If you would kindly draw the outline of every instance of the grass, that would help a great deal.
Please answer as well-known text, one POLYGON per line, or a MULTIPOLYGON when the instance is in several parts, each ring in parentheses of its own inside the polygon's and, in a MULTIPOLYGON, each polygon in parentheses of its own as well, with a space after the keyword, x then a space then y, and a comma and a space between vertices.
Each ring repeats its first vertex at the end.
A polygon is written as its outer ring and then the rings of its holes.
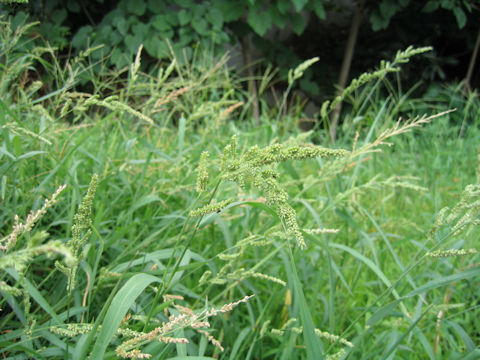
POLYGON ((333 151, 311 143, 328 145, 328 131, 300 132, 297 108, 283 116, 284 106, 266 110, 257 127, 248 115, 248 97, 221 58, 215 61, 198 53, 191 64, 178 57, 160 66, 157 74, 141 72, 141 49, 131 66, 115 72, 90 62, 87 53, 62 65, 55 60, 52 49, 33 47, 32 39, 3 21, 0 84, 0 179, 2 251, 0 258, 0 353, 3 358, 101 359, 150 356, 156 359, 270 359, 477 358, 479 353, 478 262, 478 148, 480 133, 475 122, 479 99, 473 92, 465 100, 454 87, 434 90, 423 99, 412 99, 388 71, 378 72, 352 86, 343 100, 350 104, 333 151), (35 225, 22 227, 31 208, 35 214, 64 183, 66 187, 39 215, 35 225), (458 110, 425 121, 424 113, 432 115, 454 108, 458 110), (18 228, 14 242, 7 237, 18 228), (395 124, 400 116, 411 121, 395 124))

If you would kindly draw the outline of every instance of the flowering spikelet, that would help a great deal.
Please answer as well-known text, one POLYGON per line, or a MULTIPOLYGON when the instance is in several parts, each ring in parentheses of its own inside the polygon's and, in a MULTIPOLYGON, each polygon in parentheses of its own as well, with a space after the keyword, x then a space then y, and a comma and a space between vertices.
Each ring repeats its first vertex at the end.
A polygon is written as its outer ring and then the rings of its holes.
POLYGON ((239 158, 235 158, 235 138, 232 138, 232 142, 225 147, 222 157, 221 169, 224 169, 224 178, 238 183, 242 187, 246 187, 248 183, 251 183, 257 188, 261 190, 265 197, 267 204, 273 208, 284 224, 287 234, 296 240, 299 247, 305 248, 306 244, 297 222, 295 210, 289 205, 287 192, 283 190, 278 181, 280 174, 272 167, 279 163, 289 160, 302 160, 310 158, 322 157, 327 158, 340 158, 346 156, 349 152, 342 149, 330 149, 310 144, 294 144, 290 143, 282 144, 273 144, 262 149, 255 145, 250 148, 244 155, 239 158))
POLYGON ((19 296, 22 295, 22 291, 15 287, 13 287, 9 285, 4 281, 0 281, 0 291, 1 291, 7 294, 15 296, 19 296))
POLYGON ((79 251, 86 241, 85 237, 82 238, 82 234, 89 231, 92 223, 91 218, 92 205, 98 183, 98 175, 94 174, 92 178, 88 188, 87 193, 79 207, 77 213, 74 217, 74 223, 71 229, 72 233, 72 238, 69 244, 73 250, 74 254, 79 254, 79 251))
POLYGON ((477 249, 452 249, 448 250, 439 250, 431 252, 427 252, 426 256, 430 257, 439 258, 447 257, 462 256, 475 254, 479 253, 477 249))
POLYGON ((290 86, 295 80, 296 80, 302 77, 304 72, 312 65, 317 62, 319 61, 319 57, 315 57, 305 61, 300 64, 293 70, 289 70, 288 77, 288 82, 290 86))
POLYGON ((211 343, 222 352, 224 352, 224 349, 219 341, 212 336, 208 331, 202 330, 197 330, 197 332, 198 332, 206 337, 209 342, 211 343))
POLYGON ((436 221, 429 233, 430 240, 436 234, 443 225, 450 227, 450 236, 456 236, 471 225, 475 226, 480 224, 480 185, 476 184, 474 185, 467 185, 461 196, 460 200, 453 208, 445 207, 438 213, 436 221))
POLYGON ((254 235, 252 235, 248 237, 237 242, 237 246, 243 246, 241 247, 252 246, 264 246, 271 245, 274 241, 274 239, 270 237, 264 236, 254 235))
POLYGON ((46 212, 48 208, 55 204, 59 195, 67 186, 62 184, 50 198, 45 200, 44 205, 40 209, 35 212, 31 211, 26 220, 25 223, 20 223, 18 215, 15 215, 14 222, 13 230, 9 235, 5 237, 0 240, 0 250, 6 251, 10 249, 14 246, 16 242, 18 237, 22 234, 31 231, 35 224, 46 212))
POLYGON ((352 348, 354 347, 353 343, 350 342, 340 337, 341 336, 331 334, 327 332, 321 331, 319 329, 315 329, 315 333, 320 337, 327 339, 333 342, 337 342, 337 341, 344 345, 348 346, 348 347, 352 348))
POLYGON ((339 232, 339 229, 334 229, 320 228, 316 228, 314 229, 304 229, 303 231, 308 234, 314 235, 330 233, 335 234, 339 232))
POLYGON ((325 158, 336 158, 345 156, 349 153, 347 150, 339 149, 331 149, 313 145, 312 144, 302 145, 288 146, 280 144, 273 144, 259 151, 256 151, 248 156, 257 155, 256 157, 252 159, 252 166, 270 165, 269 164, 282 162, 288 160, 304 160, 304 159, 320 157, 325 158))
POLYGON ((196 189, 199 194, 207 189, 208 178, 207 163, 209 152, 205 151, 201 153, 199 165, 197 171, 197 182, 196 189))
POLYGON ((128 105, 123 102, 119 101, 117 96, 111 96, 106 98, 102 100, 98 100, 98 97, 93 96, 86 100, 83 105, 88 107, 93 105, 102 106, 112 111, 120 111, 128 113, 146 122, 152 126, 155 122, 149 117, 134 109, 128 105))
POLYGON ((240 257, 243 253, 244 252, 240 251, 235 253, 229 254, 227 254, 221 253, 217 255, 219 259, 226 261, 234 260, 235 259, 240 257))
POLYGON ((227 278, 232 279, 238 280, 242 280, 249 277, 258 278, 276 283, 282 286, 286 286, 286 282, 280 279, 273 276, 268 275, 250 270, 245 271, 244 269, 239 269, 238 272, 235 272, 227 275, 227 278))
POLYGON ((393 62, 383 60, 381 61, 378 69, 369 73, 363 73, 357 78, 353 79, 349 85, 342 91, 342 93, 330 102, 327 101, 322 104, 321 111, 321 115, 322 119, 325 119, 330 111, 336 108, 336 106, 351 94, 353 93, 362 86, 374 80, 381 79, 385 77, 388 73, 397 72, 401 69, 396 65, 408 62, 411 57, 432 50, 432 47, 426 47, 414 48, 410 45, 408 48, 402 51, 398 51, 393 62))
POLYGON ((339 360, 344 358, 344 357, 347 353, 345 349, 340 349, 338 352, 332 355, 327 355, 326 359, 329 360, 339 360))
POLYGON ((271 322, 271 320, 266 320, 268 321, 265 321, 262 325, 260 332, 260 337, 263 337, 267 331, 269 326, 271 322))
POLYGON ((212 276, 212 272, 209 270, 208 270, 204 272, 199 280, 199 284, 202 285, 206 283, 207 283, 208 279, 212 276))
MULTIPOLYGON (((288 331, 298 334, 301 334, 303 331, 303 326, 297 327, 291 326, 298 321, 294 318, 290 318, 280 329, 271 329, 271 333, 277 336, 283 336, 287 330, 288 331)), ((324 338, 333 342, 337 342, 348 347, 353 348, 354 344, 347 340, 337 335, 322 331, 316 328, 314 330, 316 335, 322 338, 324 338)))
POLYGON ((150 358, 149 354, 142 353, 138 348, 139 346, 154 340, 166 343, 189 343, 188 338, 177 338, 170 335, 181 329, 189 327, 206 336, 209 341, 223 352, 223 348, 218 340, 201 328, 209 328, 210 324, 206 320, 210 317, 231 311, 235 307, 242 303, 245 303, 255 295, 249 295, 233 303, 226 304, 219 308, 206 309, 200 312, 190 311, 176 315, 171 315, 166 322, 162 322, 161 325, 146 333, 135 332, 131 338, 125 341, 115 349, 117 355, 123 358, 133 358, 137 359, 146 358, 150 358))
POLYGON ((49 145, 53 145, 52 144, 49 140, 42 136, 25 128, 21 127, 16 123, 8 123, 4 125, 0 128, 7 129, 13 133, 19 135, 25 135, 35 139, 37 139, 49 145))
POLYGON ((191 211, 190 216, 194 217, 203 216, 207 214, 215 212, 219 212, 234 201, 234 199, 229 199, 227 200, 226 200, 215 203, 210 204, 191 211))
POLYGON ((157 108, 167 103, 174 101, 180 96, 192 89, 192 86, 188 86, 172 91, 167 97, 163 97, 157 100, 155 104, 154 103, 154 108, 157 108))
POLYGON ((67 290, 71 291, 75 285, 76 271, 81 260, 81 255, 82 249, 89 237, 91 232, 90 228, 91 226, 91 215, 92 205, 98 183, 98 175, 94 174, 91 179, 87 193, 79 207, 77 214, 74 217, 74 222, 71 229, 72 233, 72 237, 67 245, 71 250, 73 257, 70 261, 66 262, 66 266, 57 261, 55 264, 57 268, 65 274, 68 277, 67 290))
MULTIPOLYGON (((233 181, 243 188, 251 183, 265 195, 267 205, 271 206, 283 223, 287 235, 295 240, 300 248, 306 248, 306 244, 296 218, 296 212, 288 202, 289 197, 287 193, 280 185, 278 181, 280 174, 274 167, 281 162, 289 160, 301 160, 320 157, 327 158, 341 158, 347 156, 351 152, 341 149, 330 149, 310 144, 299 144, 294 141, 290 141, 283 144, 273 144, 262 149, 256 145, 247 150, 240 158, 236 156, 236 136, 233 136, 230 142, 223 150, 220 167, 223 179, 233 181)), ((210 204, 190 212, 190 216, 201 216, 215 211, 219 211, 234 200, 229 200, 214 204, 210 204)), ((204 162, 207 158, 201 157, 199 168, 199 179, 204 162)), ((198 179, 197 189, 202 188, 202 183, 198 179)), ((308 67, 311 63, 303 64, 308 67)), ((303 71, 300 66, 298 71, 303 71)))

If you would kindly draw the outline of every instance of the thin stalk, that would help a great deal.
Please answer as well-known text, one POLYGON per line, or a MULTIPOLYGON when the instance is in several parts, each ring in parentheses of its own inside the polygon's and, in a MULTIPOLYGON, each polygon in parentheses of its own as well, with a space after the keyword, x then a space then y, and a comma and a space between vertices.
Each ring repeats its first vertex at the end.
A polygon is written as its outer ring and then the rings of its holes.
MULTIPOLYGON (((153 315, 153 312, 158 302, 161 297, 169 287, 172 281, 174 276, 178 269, 182 260, 186 253, 190 244, 196 233, 203 218, 202 215, 197 222, 192 233, 184 247, 181 254, 178 259, 168 280, 165 285, 166 276, 173 262, 174 256, 170 258, 164 273, 162 280, 162 289, 157 292, 153 300, 152 305, 146 319, 143 329, 144 333, 146 330, 146 328, 150 320, 153 315)), ((183 235, 185 231, 187 225, 190 219, 190 214, 185 221, 183 226, 177 238, 176 244, 174 248, 173 256, 178 248, 183 235)), ((217 191, 219 186, 221 183, 221 179, 219 179, 214 189, 210 198, 209 203, 211 202, 217 191)))
POLYGON ((478 53, 480 46, 480 27, 479 29, 473 53, 471 58, 470 61, 468 69, 464 82, 464 95, 468 89, 469 91, 470 89, 470 82, 473 72, 474 67, 478 53))
POLYGON ((282 114, 286 115, 286 111, 285 106, 287 98, 293 86, 293 82, 289 84, 282 98, 282 102, 279 108, 276 120, 277 124, 279 122, 282 114))
MULTIPOLYGON (((364 0, 362 0, 356 7, 354 15, 352 21, 346 46, 342 64, 339 79, 338 88, 336 96, 342 95, 341 94, 346 85, 348 76, 350 69, 354 53, 361 21, 361 15, 363 7, 364 0)), ((335 142, 339 117, 341 112, 342 106, 342 102, 339 102, 332 112, 331 117, 332 120, 331 125, 331 137, 333 142, 335 142)))

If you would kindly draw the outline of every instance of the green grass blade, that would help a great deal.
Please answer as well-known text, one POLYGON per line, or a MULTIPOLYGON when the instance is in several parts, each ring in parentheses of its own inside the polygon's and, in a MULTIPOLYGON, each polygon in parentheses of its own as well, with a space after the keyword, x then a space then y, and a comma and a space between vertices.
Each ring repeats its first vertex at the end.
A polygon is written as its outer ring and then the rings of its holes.
POLYGON ((245 338, 250 332, 251 328, 248 327, 244 329, 236 336, 236 339, 231 350, 229 360, 233 360, 237 359, 237 353, 245 338))
MULTIPOLYGON (((370 142, 371 138, 373 137, 374 131, 377 125, 377 124, 383 116, 386 108, 387 103, 388 105, 388 100, 383 103, 383 104, 374 121, 369 131, 365 140, 365 144, 366 143, 370 142)), ((357 164, 351 177, 350 180, 348 188, 353 188, 358 177, 358 174, 363 162, 362 160, 367 155, 363 154, 361 155, 360 155, 358 159, 357 164)))
POLYGON ((319 360, 323 359, 323 346, 318 336, 316 335, 314 322, 309 308, 305 298, 303 290, 298 276, 292 252, 289 246, 287 252, 289 256, 289 266, 286 271, 290 273, 289 279, 293 279, 292 292, 298 303, 301 322, 303 326, 303 335, 306 346, 307 354, 307 359, 310 360, 318 359, 319 360))
POLYGON ((178 151, 177 155, 177 159, 181 159, 183 154, 186 125, 186 120, 184 116, 181 116, 179 120, 178 131, 178 140, 177 151, 178 151))
MULTIPOLYGON (((346 251, 369 267, 387 287, 392 289, 392 293, 397 300, 400 299, 400 296, 396 290, 392 287, 392 283, 390 281, 379 267, 372 261, 357 251, 351 248, 344 245, 335 243, 331 243, 330 246, 336 248, 346 251)), ((403 303, 400 303, 400 307, 401 307, 404 314, 409 314, 403 303)))
POLYGON ((411 323, 408 329, 390 345, 385 354, 383 354, 382 358, 386 359, 387 358, 398 349, 398 347, 408 334, 415 329, 417 325, 423 317, 430 309, 430 307, 427 307, 427 308, 415 321, 411 322, 411 323))
POLYGON ((122 320, 130 307, 135 301, 140 294, 144 291, 147 286, 154 282, 161 282, 160 278, 146 274, 137 274, 128 280, 115 296, 107 312, 100 332, 94 346, 91 359, 95 360, 99 360, 103 359, 106 350, 115 332, 118 328, 122 320))
POLYGON ((422 286, 421 286, 404 296, 409 297, 422 294, 429 291, 439 287, 445 286, 457 281, 462 280, 469 279, 474 277, 480 275, 480 267, 476 267, 459 273, 444 277, 439 278, 431 281, 422 286))
POLYGON ((466 349, 469 353, 474 351, 476 348, 474 341, 472 339, 461 325, 455 322, 451 321, 447 321, 447 324, 454 329, 458 336, 462 341, 464 344, 466 349))
MULTIPOLYGON (((52 318, 57 324, 62 324, 63 322, 53 309, 45 298, 35 286, 28 280, 24 279, 26 286, 28 292, 32 299, 36 301, 52 318)), ((17 281, 19 280, 19 274, 13 269, 4 269, 8 273, 17 281)))

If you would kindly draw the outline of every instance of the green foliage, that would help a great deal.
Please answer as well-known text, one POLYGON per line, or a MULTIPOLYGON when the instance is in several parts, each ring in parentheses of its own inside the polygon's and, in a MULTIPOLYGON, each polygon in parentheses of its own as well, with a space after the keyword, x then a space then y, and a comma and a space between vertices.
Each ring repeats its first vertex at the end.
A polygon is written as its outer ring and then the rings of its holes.
MULTIPOLYGON (((472 125, 458 138, 459 129, 452 125, 445 89, 440 99, 410 99, 393 80, 383 77, 379 84, 362 83, 344 99, 353 103, 337 150, 311 144, 326 138, 326 131, 300 133, 295 109, 289 108, 283 124, 267 116, 284 110, 265 110, 260 128, 250 119, 233 120, 240 103, 247 102, 222 60, 197 57, 185 64, 175 58, 149 75, 140 71, 142 51, 124 71, 94 73, 86 55, 58 64, 51 48, 23 48, 30 39, 23 27, 15 31, 4 21, 0 36, 10 41, 1 47, 4 65, 0 70, 0 197, 2 201, 0 255, 0 353, 4 358, 97 359, 120 357, 265 359, 328 358, 475 358, 479 351, 475 338, 479 325, 478 292, 478 147, 480 132, 472 125), (20 79, 25 70, 50 76, 49 87, 20 79), (72 88, 79 76, 89 76, 93 93, 77 92, 72 88), (55 260, 76 279, 73 283, 54 265, 55 260), (415 118, 418 109, 441 114, 415 118), (301 236, 308 247, 295 246, 301 236), (396 122, 400 116, 413 119, 396 122)), ((421 48, 398 53, 397 60, 402 63, 421 48)), ((474 110, 477 99, 472 96, 459 111, 474 110)), ((295 82, 303 67, 291 71, 295 82)))
MULTIPOLYGON (((57 46, 61 49, 69 44, 69 29, 63 25, 68 19, 78 18, 78 14, 86 11, 86 15, 90 17, 90 11, 86 10, 87 6, 101 14, 101 21, 82 25, 72 32, 71 44, 78 53, 92 47, 104 46, 92 52, 93 59, 98 60, 110 54, 110 62, 120 68, 130 63, 142 43, 151 58, 167 59, 173 50, 178 55, 183 54, 188 60, 192 59, 194 48, 199 45, 205 48, 222 51, 221 45, 243 36, 243 30, 237 32, 237 29, 248 27, 261 37, 273 27, 284 28, 289 25, 297 35, 301 35, 306 27, 306 20, 299 12, 313 13, 320 18, 325 18, 324 2, 319 0, 284 0, 270 4, 264 1, 251 1, 233 2, 226 0, 215 0, 199 2, 189 1, 173 1, 121 0, 114 8, 102 7, 102 0, 91 0, 81 8, 73 3, 66 5, 58 0, 54 0, 44 4, 38 1, 31 1, 30 13, 41 21, 40 32, 53 46, 57 46), (242 26, 237 26, 240 21, 242 26)), ((17 16, 25 19, 27 15, 22 11, 15 11, 17 16)))
MULTIPOLYGON (((346 7, 326 0, 236 1, 225 0, 183 1, 122 0, 118 2, 105 2, 98 0, 89 0, 82 3, 72 2, 31 0, 28 5, 0 5, 1 10, 14 16, 13 28, 26 21, 27 14, 31 19, 40 21, 36 34, 47 40, 51 46, 62 51, 63 56, 72 51, 79 56, 88 48, 91 60, 99 62, 107 56, 108 62, 102 62, 104 69, 94 66, 97 73, 113 66, 123 68, 133 60, 142 44, 144 52, 142 71, 151 70, 159 60, 166 61, 174 53, 179 61, 192 61, 198 49, 208 49, 217 54, 223 54, 227 43, 238 45, 245 36, 250 37, 266 62, 279 68, 281 80, 286 81, 289 69, 301 63, 305 58, 317 55, 327 44, 318 45, 310 39, 317 30, 316 22, 326 19, 327 13, 344 12, 346 7), (287 43, 279 42, 276 37, 281 29, 284 35, 289 34, 287 43)), ((416 39, 418 29, 401 25, 397 22, 391 27, 391 20, 402 12, 405 19, 419 13, 441 13, 439 17, 429 17, 428 23, 443 23, 445 10, 455 15, 459 28, 465 28, 470 19, 474 18, 471 2, 458 0, 440 1, 429 1, 424 4, 407 0, 365 1, 365 7, 374 31, 390 28, 397 38, 414 39, 409 41, 419 44, 431 44, 436 38, 436 31, 434 26, 428 31, 429 35, 416 39)), ((309 71, 296 85, 309 95, 318 96, 330 92, 335 79, 318 72, 309 71)), ((334 57, 327 56, 322 58, 323 67, 322 72, 336 73, 338 60, 334 57)), ((430 66, 428 72, 441 72, 441 66, 430 66)), ((468 35, 462 35, 463 39, 467 37, 467 47, 471 48, 471 40, 468 35)), ((394 49, 409 45, 400 43, 391 45, 394 49)), ((445 59, 431 57, 437 62, 445 59)), ((361 58, 361 49, 355 53, 361 58)), ((79 81, 84 84, 88 81, 84 78, 79 81)), ((452 57, 448 61, 459 61, 452 57)))
MULTIPOLYGON (((392 18, 397 12, 404 11, 410 4, 410 0, 384 0, 377 2, 379 7, 374 7, 370 15, 370 22, 374 31, 385 29, 388 27, 392 18)), ((464 28, 467 22, 467 18, 466 11, 471 13, 473 1, 449 0, 430 0, 423 6, 422 12, 429 13, 442 9, 452 12, 455 17, 459 29, 464 28)))

